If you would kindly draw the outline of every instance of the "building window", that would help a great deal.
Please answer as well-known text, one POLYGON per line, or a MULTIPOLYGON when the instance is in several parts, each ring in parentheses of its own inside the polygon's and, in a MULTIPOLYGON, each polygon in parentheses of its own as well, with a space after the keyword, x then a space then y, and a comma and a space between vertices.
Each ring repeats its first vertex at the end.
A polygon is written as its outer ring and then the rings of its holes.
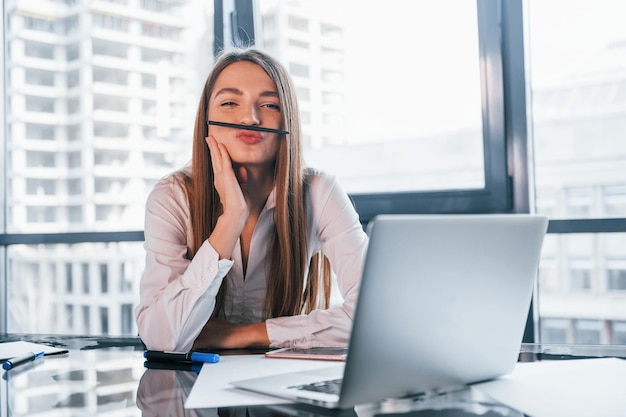
POLYGON ((289 69, 290 73, 293 77, 297 77, 308 78, 310 73, 310 69, 309 66, 304 64, 290 63, 289 65, 289 69))
POLYGON ((175 41, 179 40, 180 34, 179 30, 175 28, 157 24, 153 23, 142 23, 142 33, 144 36, 158 38, 166 39, 175 41))
POLYGON ((310 46, 308 42, 303 41, 295 39, 289 39, 289 43, 288 41, 290 51, 293 53, 307 54, 309 51, 310 46))
POLYGON ((613 291, 626 291, 626 269, 615 269, 611 268, 607 270, 607 281, 608 279, 607 286, 608 290, 613 291))
POLYGON ((26 133, 25 137, 28 139, 45 140, 55 140, 55 125, 44 124, 28 123, 26 125, 26 133))
POLYGON ((67 74, 67 88, 73 88, 79 86, 80 82, 80 75, 79 71, 75 70, 77 71, 69 71, 67 74))
POLYGON ((148 89, 155 90, 157 86, 156 75, 154 74, 148 74, 145 73, 141 74, 141 83, 142 87, 148 89))
POLYGON ((113 41, 105 40, 94 39, 92 42, 92 51, 94 55, 100 55, 124 59, 126 60, 129 46, 124 44, 113 41))
POLYGON ((320 55, 324 62, 339 65, 344 64, 345 60, 344 52, 339 49, 327 47, 322 47, 320 51, 320 55))
POLYGON ((602 188, 604 214, 608 217, 623 217, 624 213, 626 213, 626 186, 622 185, 608 185, 603 187, 602 188))
POLYGON ((80 47, 78 43, 74 43, 69 45, 66 47, 66 58, 68 62, 74 61, 80 58, 80 47))
POLYGON ((309 88, 301 87, 296 87, 297 95, 299 102, 303 103, 305 102, 309 102, 311 99, 310 90, 309 88))
POLYGON ((83 216, 83 207, 79 205, 77 206, 70 205, 69 207, 68 205, 68 222, 71 224, 79 224, 84 221, 83 216))
POLYGON ((54 45, 50 44, 32 41, 24 41, 24 55, 28 57, 51 60, 54 59, 54 45))
POLYGON ((109 68, 98 67, 94 67, 92 70, 93 75, 92 76, 94 82, 100 82, 109 84, 124 85, 128 85, 128 71, 124 71, 116 70, 109 68))
POLYGON ((36 151, 26 151, 26 166, 30 168, 54 168, 56 165, 56 153, 52 152, 36 151))
POLYGON ((106 335, 108 335, 109 331, 109 323, 108 308, 104 307, 100 307, 99 309, 100 327, 101 334, 106 335))
POLYGON ((71 263, 66 263, 65 266, 65 279, 66 283, 65 288, 65 292, 70 294, 73 293, 73 267, 71 263))
POLYGON ((66 304, 64 313, 65 315, 65 320, 68 330, 72 333, 73 333, 74 321, 74 306, 70 304, 66 304))
POLYGON ((587 187, 570 187, 565 189, 566 205, 568 218, 587 218, 592 214, 593 198, 592 189, 587 187))
POLYGON ((74 99, 68 99, 67 102, 67 114, 72 115, 78 114, 82 111, 81 104, 79 97, 74 99))
POLYGON ((105 29, 124 32, 128 32, 129 28, 129 20, 127 19, 115 16, 98 13, 92 13, 92 22, 95 27, 99 27, 105 29))
POLYGON ((322 92, 322 103, 328 105, 342 105, 344 102, 344 97, 342 94, 333 92, 322 92))
MULTIPOLYGON (((77 152, 72 152, 68 153, 67 158, 67 165, 68 169, 80 168, 82 164, 82 155, 79 151, 77 152)), ((72 194, 76 190, 80 190, 80 179, 76 180, 70 180, 68 187, 69 193, 72 194), (78 183, 78 188, 77 186, 78 183)))
POLYGON ((90 334, 92 328, 90 324, 91 322, 90 306, 82 306, 81 311, 82 309, 82 317, 83 325, 82 334, 90 334))
POLYGON ((36 206, 38 207, 31 206, 26 207, 27 217, 27 221, 33 223, 54 223, 56 220, 56 207, 36 206))
POLYGON ((63 34, 67 35, 72 34, 77 32, 80 26, 79 23, 79 16, 75 15, 74 16, 70 16, 64 19, 62 23, 62 28, 63 34))
POLYGON ((54 73, 50 71, 34 69, 25 69, 24 74, 26 84, 36 85, 41 86, 47 86, 54 87, 54 73))
POLYGON ((583 290, 591 290, 591 272, 589 269, 577 268, 571 268, 570 271, 570 289, 574 291, 583 290))
POLYGON ((53 98, 30 96, 26 96, 25 101, 25 107, 26 111, 32 112, 51 113, 55 113, 55 101, 53 98))
POLYGON ((121 328, 122 334, 130 334, 132 331, 135 318, 134 317, 134 309, 132 304, 125 304, 121 306, 121 328))
POLYGON ((77 141, 81 139, 81 131, 80 126, 74 125, 69 125, 67 128, 67 137, 68 141, 77 141))
POLYGON ((26 180, 27 190, 27 195, 37 196, 54 195, 56 194, 56 180, 38 179, 33 179, 31 178, 26 180))
POLYGON ((322 37, 326 38, 330 38, 336 40, 342 39, 343 35, 343 29, 339 26, 328 24, 320 24, 320 33, 322 37))
POLYGON ((340 83, 344 82, 344 76, 343 72, 334 70, 330 70, 322 69, 321 74, 321 79, 326 82, 333 83, 340 83))
POLYGON ((54 33, 55 31, 55 21, 47 19, 36 18, 28 16, 24 16, 24 27, 28 29, 41 32, 45 32, 54 33))
POLYGON ((113 96, 111 95, 95 94, 93 97, 93 106, 94 110, 104 110, 118 112, 128 112, 128 99, 124 97, 113 96))
POLYGON ((159 13, 169 13, 174 10, 170 1, 156 0, 141 0, 141 8, 144 9, 159 13))
POLYGON ((83 284, 83 294, 90 294, 90 281, 89 264, 87 263, 81 263, 82 282, 83 284))
POLYGON ((288 27, 291 29, 302 32, 307 32, 309 29, 309 20, 302 18, 290 15, 288 18, 288 27))
POLYGON ((99 264, 100 284, 100 289, 101 293, 105 294, 108 293, 109 289, 109 285, 108 266, 107 264, 99 264))
POLYGON ((576 343, 589 345, 600 344, 602 343, 603 326, 603 322, 598 320, 582 320, 574 320, 574 342, 576 343))
POLYGON ((611 344, 618 345, 626 345, 626 321, 611 321, 611 331, 612 337, 611 344))
POLYGON ((541 321, 541 338, 542 342, 547 343, 567 343, 569 342, 568 338, 570 322, 568 319, 542 318, 541 321))

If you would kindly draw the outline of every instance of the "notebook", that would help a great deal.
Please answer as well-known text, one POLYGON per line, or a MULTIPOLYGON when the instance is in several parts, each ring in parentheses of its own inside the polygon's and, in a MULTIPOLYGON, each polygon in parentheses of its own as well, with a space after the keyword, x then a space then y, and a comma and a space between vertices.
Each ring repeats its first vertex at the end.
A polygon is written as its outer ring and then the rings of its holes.
POLYGON ((542 244, 548 221, 542 216, 523 214, 491 214, 487 215, 386 215, 377 217, 368 225, 369 242, 346 362, 341 365, 305 372, 296 372, 231 382, 236 387, 322 407, 344 409, 356 405, 433 391, 445 390, 495 378, 511 372, 516 364, 531 301, 542 244), (322 392, 323 380, 333 380, 341 383, 335 393, 322 392))

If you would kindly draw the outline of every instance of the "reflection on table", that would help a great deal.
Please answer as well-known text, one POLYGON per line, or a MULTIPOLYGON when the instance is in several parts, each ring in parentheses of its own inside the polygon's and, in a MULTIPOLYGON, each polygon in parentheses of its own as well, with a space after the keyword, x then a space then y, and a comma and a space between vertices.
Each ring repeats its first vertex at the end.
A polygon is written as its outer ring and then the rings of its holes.
MULTIPOLYGON (((3 373, 0 383, 0 417, 45 416, 136 416, 155 417, 169 416, 192 417, 218 416, 223 417, 373 417, 379 415, 388 415, 412 417, 429 417, 500 416, 523 417, 521 413, 507 407, 470 388, 442 394, 390 400, 377 404, 359 406, 354 409, 343 411, 324 410, 313 406, 290 404, 285 405, 207 409, 185 409, 184 405, 197 377, 197 372, 172 369, 145 369, 143 355, 144 345, 136 338, 77 337, 73 336, 0 335, 0 342, 22 340, 68 348, 70 354, 60 357, 52 357, 3 373)), ((583 357, 626 357, 626 346, 581 346, 524 344, 521 348, 520 361, 559 360, 583 357)))

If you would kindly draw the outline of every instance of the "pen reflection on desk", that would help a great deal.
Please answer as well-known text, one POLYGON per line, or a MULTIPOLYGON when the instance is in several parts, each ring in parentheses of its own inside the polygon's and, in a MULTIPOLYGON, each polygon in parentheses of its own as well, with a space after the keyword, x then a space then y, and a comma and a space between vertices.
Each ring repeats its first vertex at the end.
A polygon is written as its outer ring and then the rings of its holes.
POLYGON ((219 362, 220 358, 219 354, 214 353, 196 352, 194 351, 187 353, 168 352, 149 350, 144 351, 144 357, 149 361, 172 362, 187 362, 210 363, 215 363, 219 362))
POLYGON ((8 371, 18 366, 34 361, 39 358, 44 356, 45 352, 41 351, 42 352, 30 352, 27 354, 7 360, 2 364, 3 369, 8 371))

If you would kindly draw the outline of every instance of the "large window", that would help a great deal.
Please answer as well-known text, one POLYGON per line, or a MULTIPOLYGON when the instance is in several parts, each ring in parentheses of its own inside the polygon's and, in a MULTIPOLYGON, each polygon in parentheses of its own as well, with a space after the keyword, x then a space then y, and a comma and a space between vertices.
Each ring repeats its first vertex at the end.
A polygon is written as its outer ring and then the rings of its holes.
POLYGON ((539 275, 538 298, 540 333, 543 342, 605 343, 623 343, 623 323, 626 318, 626 236, 623 219, 626 215, 626 44, 626 27, 621 19, 626 13, 626 3, 610 0, 591 1, 533 0, 527 3, 527 23, 532 132, 535 153, 534 166, 537 211, 551 217, 554 228, 569 233, 548 235, 539 275))
POLYGON ((136 334, 132 309, 138 300, 138 282, 143 266, 142 233, 145 196, 159 178, 187 162, 196 103, 216 47, 254 33, 256 45, 274 54, 290 71, 298 89, 307 163, 335 174, 354 201, 363 223, 380 213, 415 213, 540 212, 552 219, 541 263, 535 303, 537 322, 531 320, 527 341, 536 336, 547 342, 624 343, 626 331, 626 143, 621 132, 626 131, 626 32, 620 18, 626 12, 620 1, 600 0, 456 0, 363 2, 358 0, 152 1, 115 3, 115 15, 105 13, 100 1, 4 0, 3 101, 0 105, 5 160, 0 165, 3 177, 0 297, 0 331, 111 334, 136 334), (232 6, 246 7, 231 15, 232 6))
POLYGON ((398 0, 378 4, 349 0, 337 2, 289 2, 273 0, 259 0, 259 7, 263 16, 262 45, 281 59, 290 70, 300 91, 300 106, 309 117, 305 120, 305 157, 309 164, 333 173, 352 196, 363 222, 380 213, 423 212, 506 211, 511 209, 506 168, 502 66, 498 9, 495 1, 470 2, 461 0, 408 3, 398 0))

